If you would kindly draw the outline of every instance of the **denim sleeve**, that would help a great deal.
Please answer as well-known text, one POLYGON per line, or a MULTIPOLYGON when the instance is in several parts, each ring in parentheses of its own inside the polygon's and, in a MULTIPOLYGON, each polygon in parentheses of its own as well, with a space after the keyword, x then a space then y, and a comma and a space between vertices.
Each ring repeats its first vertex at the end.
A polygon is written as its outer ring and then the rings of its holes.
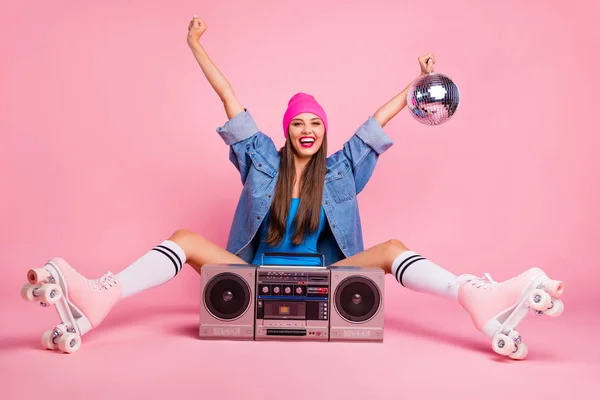
POLYGON ((250 152, 259 152, 267 156, 277 156, 277 151, 271 138, 260 131, 252 117, 245 108, 244 111, 231 118, 222 126, 217 128, 218 133, 226 144, 230 146, 229 159, 240 172, 242 183, 245 183, 251 164, 250 152))
POLYGON ((389 149, 394 143, 374 117, 370 116, 359 128, 349 140, 343 144, 343 148, 329 157, 333 165, 334 165, 346 159, 350 164, 353 172, 357 194, 363 190, 372 175, 379 156, 389 149))

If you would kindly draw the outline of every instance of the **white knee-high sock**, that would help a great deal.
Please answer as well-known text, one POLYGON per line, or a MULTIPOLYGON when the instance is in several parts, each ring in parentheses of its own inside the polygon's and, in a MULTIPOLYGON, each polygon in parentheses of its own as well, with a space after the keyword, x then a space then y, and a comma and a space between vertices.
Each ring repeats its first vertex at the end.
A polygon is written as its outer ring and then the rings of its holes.
POLYGON ((392 265, 392 272, 400 284, 412 290, 437 295, 452 300, 456 300, 458 294, 457 285, 450 284, 456 281, 457 276, 439 266, 418 254, 413 251, 404 251, 395 259, 392 265))
POLYGON ((125 298, 151 288, 161 285, 165 283, 177 275, 181 270, 186 261, 186 255, 179 245, 169 240, 165 240, 159 245, 154 248, 120 272, 115 276, 122 286, 122 293, 121 298, 125 298))

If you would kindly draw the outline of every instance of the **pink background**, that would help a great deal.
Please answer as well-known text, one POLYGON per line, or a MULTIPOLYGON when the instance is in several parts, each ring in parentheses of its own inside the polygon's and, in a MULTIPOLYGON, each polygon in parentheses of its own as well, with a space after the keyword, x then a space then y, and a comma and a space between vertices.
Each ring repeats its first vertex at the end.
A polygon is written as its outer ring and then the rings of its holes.
POLYGON ((600 352, 594 333, 599 327, 598 263, 600 139, 595 124, 600 84, 594 73, 598 60, 597 6, 592 0, 576 2, 386 1, 201 1, 75 1, 10 3, 0 17, 0 185, 0 240, 4 265, 0 288, 2 330, 0 340, 1 398, 31 398, 36 391, 90 398, 176 395, 181 398, 272 398, 288 384, 295 388, 287 398, 339 396, 370 399, 429 398, 452 395, 470 398, 523 398, 531 393, 546 398, 573 398, 592 385, 599 372, 600 352), (526 362, 499 362, 484 337, 473 328, 466 314, 455 304, 405 290, 389 277, 386 288, 386 342, 379 345, 202 342, 197 339, 199 278, 190 268, 169 284, 120 303, 100 328, 86 336, 81 350, 72 356, 40 350, 40 334, 59 323, 56 313, 22 301, 19 292, 28 268, 41 266, 51 256, 62 256, 90 278, 110 270, 116 273, 180 227, 196 231, 224 247, 241 186, 225 145, 214 130, 226 121, 224 110, 186 45, 187 24, 195 12, 209 24, 203 43, 261 129, 282 146, 281 118, 289 97, 300 90, 315 95, 327 110, 330 123, 330 153, 338 149, 366 118, 419 74, 417 57, 433 50, 437 57, 436 71, 450 76, 460 86, 462 101, 458 114, 444 126, 430 127, 415 122, 405 109, 385 128, 396 144, 382 157, 373 178, 359 198, 367 247, 394 237, 455 273, 490 274, 502 281, 536 264, 566 283, 565 312, 559 319, 529 317, 520 328, 531 353, 526 362))

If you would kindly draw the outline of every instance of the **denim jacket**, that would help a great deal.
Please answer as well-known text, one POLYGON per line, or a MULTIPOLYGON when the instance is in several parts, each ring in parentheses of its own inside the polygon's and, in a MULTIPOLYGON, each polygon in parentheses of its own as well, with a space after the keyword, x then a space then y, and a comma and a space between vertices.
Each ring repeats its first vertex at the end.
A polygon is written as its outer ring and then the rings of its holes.
MULTIPOLYGON (((343 146, 344 147, 327 158, 325 182, 322 202, 327 220, 326 227, 319 240, 317 250, 325 259, 325 265, 330 265, 344 258, 351 256, 364 250, 361 223, 356 195, 361 192, 372 175, 379 156, 393 145, 393 141, 388 137, 380 125, 373 117, 369 117, 343 146)), ((249 112, 245 109, 216 130, 230 149, 229 158, 240 174, 243 187, 234 216, 226 249, 249 263, 253 260, 258 238, 257 232, 271 205, 279 170, 280 155, 271 139, 259 130, 249 112)))

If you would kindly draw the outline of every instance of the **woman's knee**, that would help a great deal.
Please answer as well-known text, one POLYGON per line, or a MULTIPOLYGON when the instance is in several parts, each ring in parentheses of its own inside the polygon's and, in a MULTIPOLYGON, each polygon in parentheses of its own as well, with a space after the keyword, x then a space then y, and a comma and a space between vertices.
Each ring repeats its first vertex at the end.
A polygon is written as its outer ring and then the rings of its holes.
POLYGON ((392 239, 383 243, 386 254, 389 259, 393 261, 397 256, 403 252, 408 250, 404 243, 397 239, 392 239))
POLYGON ((168 239, 176 243, 185 250, 187 250, 189 244, 193 239, 199 235, 187 229, 177 229, 168 239))

